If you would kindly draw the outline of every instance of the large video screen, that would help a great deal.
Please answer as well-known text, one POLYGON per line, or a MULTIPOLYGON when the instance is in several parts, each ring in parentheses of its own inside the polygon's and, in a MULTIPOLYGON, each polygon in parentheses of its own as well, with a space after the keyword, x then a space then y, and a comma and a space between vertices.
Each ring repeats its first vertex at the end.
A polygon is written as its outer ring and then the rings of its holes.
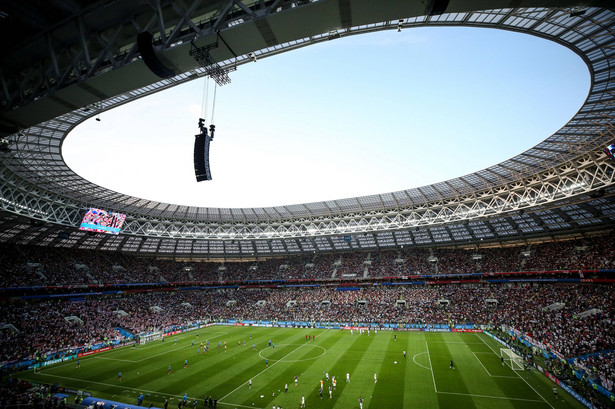
POLYGON ((611 159, 615 159, 615 144, 611 144, 604 149, 604 151, 611 159))
POLYGON ((114 234, 118 235, 127 215, 118 213, 108 212, 104 210, 94 208, 90 208, 83 217, 79 230, 90 231, 100 233, 114 234))

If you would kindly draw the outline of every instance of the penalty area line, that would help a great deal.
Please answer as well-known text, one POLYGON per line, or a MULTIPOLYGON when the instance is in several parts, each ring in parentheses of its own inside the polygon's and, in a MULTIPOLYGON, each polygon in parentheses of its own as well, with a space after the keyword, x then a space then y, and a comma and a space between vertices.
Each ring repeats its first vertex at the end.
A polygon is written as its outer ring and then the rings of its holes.
MULTIPOLYGON (((518 378, 516 376, 498 375, 494 375, 490 373, 482 362, 480 358, 476 355, 477 353, 478 352, 473 352, 474 355, 490 377, 495 378, 507 378, 514 379, 518 378)), ((484 354, 485 353, 492 354, 492 352, 479 352, 484 354)))
POLYGON ((473 354, 480 364, 490 377, 494 377, 493 376, 487 369, 478 356, 474 353, 473 354))
MULTIPOLYGON (((137 363, 152 359, 153 358, 170 353, 172 353, 176 351, 181 349, 194 348, 194 346, 192 345, 186 345, 178 346, 178 348, 174 348, 178 345, 174 345, 170 347, 173 349, 169 349, 157 354, 151 355, 141 359, 133 362, 137 363)), ((206 338, 209 340, 219 338, 224 335, 228 334, 228 332, 225 332, 213 337, 206 338)))
MULTIPOLYGON (((541 397, 543 401, 549 405, 552 409, 555 409, 553 405, 545 399, 543 395, 538 392, 529 382, 515 371, 513 371, 516 375, 526 383, 537 395, 541 397)), ((479 336, 478 338, 493 351, 494 354, 499 357, 498 353, 481 337, 479 336)))

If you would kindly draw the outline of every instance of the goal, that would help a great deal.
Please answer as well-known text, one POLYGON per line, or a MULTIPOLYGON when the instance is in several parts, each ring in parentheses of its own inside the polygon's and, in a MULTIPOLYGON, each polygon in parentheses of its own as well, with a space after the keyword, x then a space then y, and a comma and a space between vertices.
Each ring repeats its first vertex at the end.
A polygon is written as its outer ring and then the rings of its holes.
POLYGON ((506 348, 500 348, 500 357, 503 358, 504 362, 511 367, 511 369, 518 371, 519 370, 524 370, 524 363, 522 358, 510 349, 506 348))
POLYGON ((162 333, 160 332, 155 332, 157 333, 153 333, 139 336, 139 343, 142 345, 148 342, 156 340, 162 338, 162 333))

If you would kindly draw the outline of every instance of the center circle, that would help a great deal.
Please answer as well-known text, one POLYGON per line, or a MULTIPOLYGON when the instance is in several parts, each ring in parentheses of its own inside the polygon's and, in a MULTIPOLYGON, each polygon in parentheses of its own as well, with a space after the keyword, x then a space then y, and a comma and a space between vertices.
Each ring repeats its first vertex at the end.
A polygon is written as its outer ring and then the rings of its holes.
POLYGON ((307 344, 275 344, 279 347, 290 346, 299 346, 290 352, 285 351, 285 348, 276 348, 268 347, 259 352, 259 357, 264 360, 289 363, 300 362, 317 359, 325 355, 327 351, 325 348, 319 345, 307 344), (310 347, 312 352, 305 358, 294 360, 286 359, 286 357, 293 354, 303 347, 310 347), (317 355, 318 351, 321 353, 317 355))

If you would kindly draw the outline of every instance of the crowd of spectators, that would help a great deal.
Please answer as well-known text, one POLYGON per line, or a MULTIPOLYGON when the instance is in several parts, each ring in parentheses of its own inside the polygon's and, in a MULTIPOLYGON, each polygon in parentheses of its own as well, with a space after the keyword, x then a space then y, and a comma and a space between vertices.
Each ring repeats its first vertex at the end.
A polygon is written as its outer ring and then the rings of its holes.
POLYGON ((333 269, 334 277, 346 278, 353 277, 362 277, 365 275, 366 269, 369 263, 364 253, 359 256, 359 253, 348 253, 338 258, 336 262, 333 264, 334 270, 333 269))
POLYGON ((615 383, 615 352, 611 351, 604 353, 599 353, 575 360, 574 364, 579 368, 583 369, 590 376, 594 376, 598 377, 605 388, 612 391, 615 383))
POLYGON ((523 335, 566 358, 577 358, 576 365, 599 378, 603 385, 614 385, 614 354, 608 351, 615 348, 615 294, 612 286, 589 284, 564 285, 494 284, 478 283, 461 285, 429 286, 410 285, 355 287, 337 287, 331 279, 354 279, 434 274, 444 276, 455 274, 567 270, 615 269, 615 233, 582 239, 505 247, 462 249, 436 248, 409 248, 383 251, 308 255, 241 262, 183 262, 124 254, 45 247, 0 245, 0 287, 67 286, 140 283, 188 283, 275 280, 316 279, 327 285, 316 288, 290 288, 216 289, 192 291, 153 291, 115 295, 39 300, 3 299, 0 317, 0 362, 31 358, 37 353, 52 354, 59 350, 85 347, 113 340, 122 340, 124 331, 135 334, 158 331, 190 323, 223 319, 318 322, 385 323, 455 326, 465 324, 475 325, 510 326, 523 335))
POLYGON ((39 396, 36 394, 27 390, 20 385, 14 382, 4 384, 0 385, 0 407, 8 408, 9 407, 37 407, 42 408, 43 397, 39 396))
POLYGON ((481 254, 481 259, 477 260, 477 270, 480 272, 512 272, 526 269, 523 262, 525 258, 522 253, 527 250, 527 246, 517 247, 509 247, 482 249, 475 254, 481 254))
MULTIPOLYGON (((120 296, 93 296, 82 299, 8 303, 2 307, 0 322, 6 326, 0 339, 1 361, 30 357, 37 351, 47 354, 60 349, 69 349, 122 338, 117 328, 136 334, 157 331, 191 323, 221 319, 320 322, 421 324, 438 324, 446 326, 471 325, 509 326, 568 359, 615 348, 615 334, 612 330, 615 318, 615 291, 612 286, 600 285, 475 285, 418 286, 372 286, 361 288, 348 287, 224 289, 189 291, 167 291, 136 293, 120 296)), ((613 353, 583 361, 612 383, 613 353)))
MULTIPOLYGON (((27 381, 22 381, 6 376, 0 384, 0 408, 12 408, 16 409, 23 408, 48 409, 55 408, 66 408, 68 401, 66 395, 62 394, 56 394, 60 391, 58 385, 52 385, 32 384, 27 381)), ((81 397, 71 397, 70 403, 80 403, 81 397)))
POLYGON ((603 395, 602 395, 595 389, 583 378, 579 378, 572 372, 573 366, 564 361, 558 360, 550 360, 545 362, 547 371, 554 375, 563 383, 570 387, 590 402, 595 409, 612 408, 613 406, 612 401, 609 405, 603 395))
POLYGON ((474 249, 426 248, 410 248, 377 252, 364 252, 304 255, 243 262, 183 262, 151 257, 147 258, 115 252, 111 253, 101 251, 77 250, 49 247, 0 245, 0 287, 54 286, 145 283, 207 282, 286 279, 321 279, 363 277, 392 277, 434 274, 440 275, 529 271, 584 270, 615 268, 615 233, 604 236, 510 247, 497 247, 474 249))
POLYGON ((4 328, 0 340, 0 363, 25 356, 32 357, 38 352, 44 355, 60 350, 72 349, 79 346, 95 344, 108 340, 121 338, 118 331, 109 325, 110 306, 100 299, 88 299, 78 302, 34 302, 3 305, 0 323, 12 325, 12 327, 4 328), (11 328, 17 328, 17 332, 11 328))

